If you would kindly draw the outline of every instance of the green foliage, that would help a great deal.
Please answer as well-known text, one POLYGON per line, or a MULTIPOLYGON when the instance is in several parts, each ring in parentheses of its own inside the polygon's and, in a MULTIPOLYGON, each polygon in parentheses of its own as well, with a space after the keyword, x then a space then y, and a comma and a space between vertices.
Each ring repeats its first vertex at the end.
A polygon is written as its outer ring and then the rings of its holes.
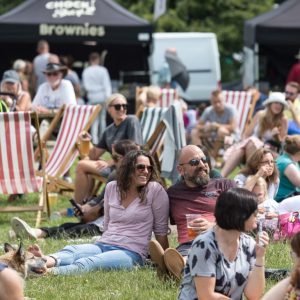
MULTIPOLYGON (((167 12, 157 20, 154 24, 155 31, 160 32, 214 32, 217 36, 221 58, 222 78, 223 82, 234 80, 239 78, 240 63, 232 60, 232 53, 241 52, 243 48, 243 35, 244 21, 270 10, 274 4, 274 0, 255 0, 251 1, 245 0, 207 0, 203 1, 195 0, 167 0, 167 12)), ((154 0, 150 1, 117 0, 117 2, 131 11, 152 22, 152 17, 154 0)))
POLYGON ((22 0, 0 0, 0 14, 2 14, 10 10, 21 3, 25 1, 22 0))

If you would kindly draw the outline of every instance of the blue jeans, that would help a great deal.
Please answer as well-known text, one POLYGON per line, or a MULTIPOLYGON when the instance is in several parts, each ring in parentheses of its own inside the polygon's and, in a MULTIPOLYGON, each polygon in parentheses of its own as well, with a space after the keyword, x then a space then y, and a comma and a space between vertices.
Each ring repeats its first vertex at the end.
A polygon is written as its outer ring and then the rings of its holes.
POLYGON ((65 247, 57 253, 49 255, 57 260, 55 267, 51 269, 51 273, 58 275, 71 275, 80 274, 96 270, 108 270, 112 269, 116 270, 123 269, 130 270, 135 266, 144 264, 142 258, 138 253, 116 246, 97 242, 99 243, 92 244, 70 245, 65 247))
POLYGON ((292 120, 291 119, 288 123, 288 135, 299 135, 300 133, 300 128, 298 127, 296 122, 292 120))

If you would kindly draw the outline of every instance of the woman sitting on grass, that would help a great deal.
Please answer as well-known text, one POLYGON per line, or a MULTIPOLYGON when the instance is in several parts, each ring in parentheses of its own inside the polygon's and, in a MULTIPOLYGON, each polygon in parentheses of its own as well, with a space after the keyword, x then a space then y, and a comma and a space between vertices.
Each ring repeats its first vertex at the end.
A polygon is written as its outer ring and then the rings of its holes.
POLYGON ((277 195, 276 194, 275 201, 280 202, 289 197, 295 196, 300 194, 298 188, 300 188, 300 169, 299 165, 300 157, 300 135, 295 135, 293 136, 287 136, 285 140, 284 153, 279 156, 276 161, 280 176, 280 183, 277 195))
POLYGON ((252 191, 258 179, 262 177, 266 180, 267 184, 268 194, 268 198, 274 199, 278 189, 279 185, 279 174, 275 163, 275 159, 272 151, 266 148, 260 148, 253 153, 249 158, 246 163, 245 167, 240 170, 240 173, 235 176, 234 179, 238 187, 242 187, 252 191))
POLYGON ((179 293, 178 300, 199 299, 242 299, 244 294, 247 299, 260 299, 264 290, 265 284, 264 268, 266 247, 269 240, 267 233, 261 232, 256 242, 252 237, 244 233, 254 230, 257 226, 257 198, 253 193, 241 188, 233 188, 221 193, 217 200, 215 211, 216 225, 210 229, 196 237, 189 253, 179 293))
MULTIPOLYGON (((56 253, 46 256, 47 271, 57 275, 73 275, 96 270, 119 269, 131 269, 135 266, 142 266, 148 254, 148 244, 153 230, 157 240, 165 250, 168 246, 168 241, 167 237, 168 229, 169 200, 166 192, 159 182, 153 159, 150 155, 140 149, 136 151, 130 151, 124 158, 117 173, 117 180, 109 183, 106 188, 104 199, 104 232, 101 239, 94 244, 87 244, 67 246, 56 253)), ((43 255, 37 245, 32 245, 28 250, 38 256, 43 255)))
POLYGON ((239 164, 245 162, 255 150, 261 148, 266 143, 272 145, 277 143, 278 147, 287 135, 288 121, 284 114, 284 109, 288 106, 283 93, 275 92, 270 94, 269 98, 264 103, 265 109, 257 112, 248 128, 244 132, 241 142, 235 144, 226 150, 224 154, 224 159, 225 163, 222 169, 221 173, 223 177, 227 177, 239 164))
POLYGON ((294 269, 289 277, 281 281, 271 288, 265 295, 261 300, 295 300, 300 299, 300 267, 299 269, 300 263, 300 231, 293 236, 291 242, 291 246, 292 250, 291 255, 294 261, 294 269))

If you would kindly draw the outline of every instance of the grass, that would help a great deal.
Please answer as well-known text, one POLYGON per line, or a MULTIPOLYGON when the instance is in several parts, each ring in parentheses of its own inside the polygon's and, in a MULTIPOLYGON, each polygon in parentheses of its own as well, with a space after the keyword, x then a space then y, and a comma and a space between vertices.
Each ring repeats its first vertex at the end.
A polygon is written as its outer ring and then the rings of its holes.
MULTIPOLYGON (((78 276, 49 276, 30 279, 26 280, 25 295, 36 299, 49 300, 57 299, 76 300, 82 299, 86 300, 93 299, 119 299, 138 300, 143 299, 147 300, 154 299, 159 299, 163 300, 176 299, 178 288, 173 282, 161 283, 157 277, 154 269, 150 267, 138 268, 132 271, 111 271, 107 272, 101 271, 91 273, 78 276)), ((291 268, 290 248, 288 243, 278 242, 269 246, 267 251, 266 266, 269 268, 291 268)), ((50 253, 60 249, 69 242, 66 240, 61 240, 47 239, 38 241, 44 253, 50 253)), ((9 222, 13 214, 0 214, 0 245, 9 240, 8 233, 10 226, 9 222)), ((45 220, 42 225, 45 226, 52 226, 60 224, 67 221, 76 221, 75 218, 65 217, 55 221, 45 220)), ((67 198, 60 196, 60 200, 58 204, 54 209, 59 211, 70 206, 67 198)), ((37 200, 37 195, 29 195, 20 200, 16 201, 15 205, 21 205, 24 201, 29 204, 37 200)), ((23 213, 18 215, 32 225, 34 224, 35 213, 23 213)), ((170 245, 176 246, 176 238, 173 234, 170 239, 170 245)), ((1 197, 0 206, 6 206, 6 197, 1 197)), ((267 280, 267 290, 276 282, 267 280)), ((13 244, 18 244, 19 240, 15 239, 10 241, 13 244)), ((31 241, 24 241, 25 246, 29 245, 31 241)))

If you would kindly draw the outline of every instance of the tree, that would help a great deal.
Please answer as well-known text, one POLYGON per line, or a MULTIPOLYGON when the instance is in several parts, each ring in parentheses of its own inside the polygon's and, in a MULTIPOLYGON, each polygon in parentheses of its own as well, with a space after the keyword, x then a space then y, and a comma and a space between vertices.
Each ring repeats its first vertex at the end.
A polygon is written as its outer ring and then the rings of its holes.
MULTIPOLYGON (((239 77, 238 71, 241 64, 233 59, 233 54, 242 52, 243 46, 243 30, 245 21, 272 9, 275 0, 207 0, 203 1, 195 0, 167 0, 167 12, 157 20, 154 24, 155 31, 162 32, 180 32, 178 31, 189 32, 195 31, 204 32, 214 32, 217 36, 221 58, 222 76, 224 81, 234 80, 239 77)), ((117 2, 136 14, 152 22, 152 17, 154 1, 117 0, 117 2)))

